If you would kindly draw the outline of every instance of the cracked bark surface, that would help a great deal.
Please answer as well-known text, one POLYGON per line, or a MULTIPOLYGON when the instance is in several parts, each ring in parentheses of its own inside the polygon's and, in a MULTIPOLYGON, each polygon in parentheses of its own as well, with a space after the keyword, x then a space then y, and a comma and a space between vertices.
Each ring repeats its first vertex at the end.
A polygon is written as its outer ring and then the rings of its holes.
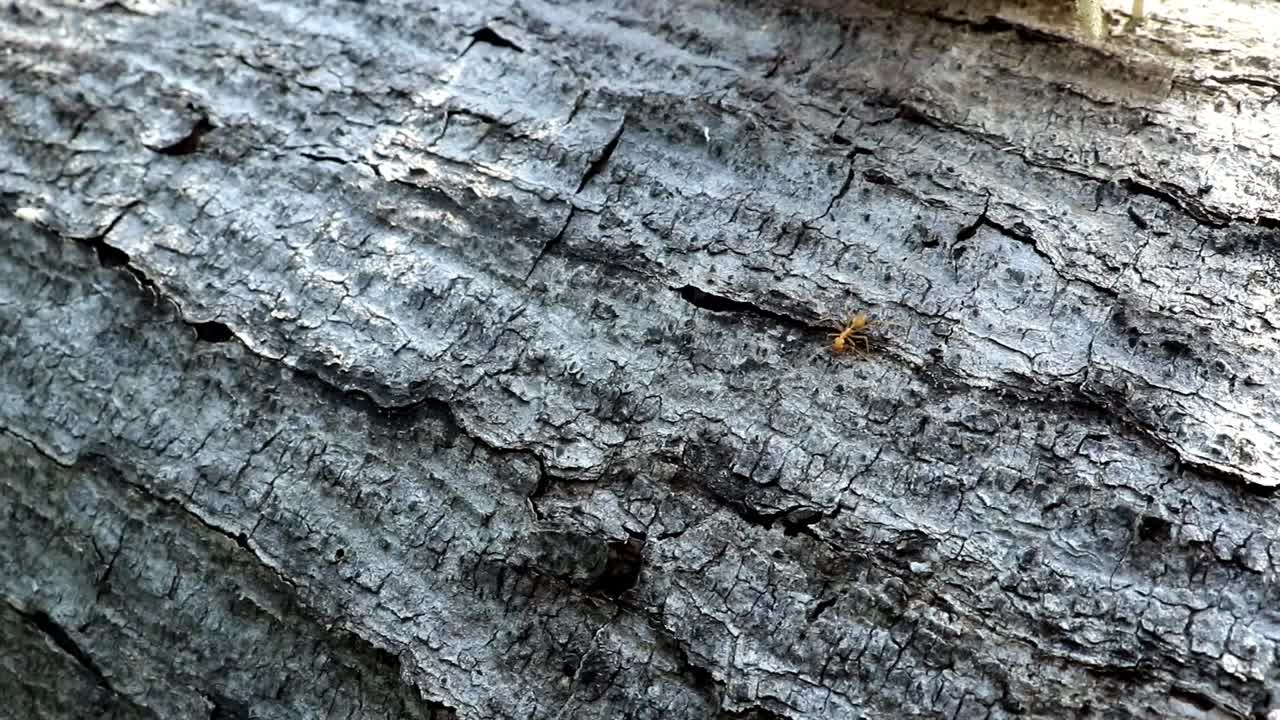
POLYGON ((1280 234, 1280 53, 1266 29, 1280 24, 1280 3, 1219 2, 1214 12, 1162 2, 1142 30, 1095 48, 1070 37, 1070 8, 988 2, 815 2, 804 8, 723 1, 175 3, 14 3, 0 22, 0 561, 0 696, 10 717, 731 718, 1269 718, 1280 659, 1278 286, 1280 234), (870 357, 832 357, 827 317, 865 307, 880 324, 870 357))

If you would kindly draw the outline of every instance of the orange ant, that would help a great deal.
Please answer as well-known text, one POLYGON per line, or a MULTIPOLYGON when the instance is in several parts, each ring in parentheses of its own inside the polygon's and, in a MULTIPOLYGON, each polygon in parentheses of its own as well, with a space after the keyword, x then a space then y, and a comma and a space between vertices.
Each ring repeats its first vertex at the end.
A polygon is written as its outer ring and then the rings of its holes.
POLYGON ((870 354, 869 330, 874 323, 865 312, 859 312, 847 320, 845 324, 836 326, 839 332, 828 334, 833 340, 831 346, 832 352, 836 354, 842 354, 849 350, 858 351, 857 343, 862 343, 861 352, 870 354))

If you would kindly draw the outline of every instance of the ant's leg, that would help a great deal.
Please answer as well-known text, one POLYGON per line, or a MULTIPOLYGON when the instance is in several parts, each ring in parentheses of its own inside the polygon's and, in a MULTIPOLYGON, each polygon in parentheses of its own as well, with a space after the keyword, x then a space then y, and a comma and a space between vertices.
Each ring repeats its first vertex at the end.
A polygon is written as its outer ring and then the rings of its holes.
POLYGON ((1125 28, 1126 31, 1133 31, 1137 26, 1141 25, 1144 19, 1144 0, 1133 0, 1131 15, 1129 20, 1125 28))
POLYGON ((1096 42, 1104 39, 1105 30, 1103 23, 1103 12, 1099 0, 1075 0, 1077 20, 1077 27, 1081 30, 1088 40, 1096 42))

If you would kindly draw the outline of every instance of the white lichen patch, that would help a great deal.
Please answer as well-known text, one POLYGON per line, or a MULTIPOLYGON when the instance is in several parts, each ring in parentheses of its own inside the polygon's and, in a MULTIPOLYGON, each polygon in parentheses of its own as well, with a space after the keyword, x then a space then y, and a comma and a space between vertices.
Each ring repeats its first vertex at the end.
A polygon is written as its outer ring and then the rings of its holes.
POLYGON ((14 210, 14 215, 17 219, 27 223, 38 224, 44 223, 48 212, 44 208, 28 207, 21 207, 14 210))

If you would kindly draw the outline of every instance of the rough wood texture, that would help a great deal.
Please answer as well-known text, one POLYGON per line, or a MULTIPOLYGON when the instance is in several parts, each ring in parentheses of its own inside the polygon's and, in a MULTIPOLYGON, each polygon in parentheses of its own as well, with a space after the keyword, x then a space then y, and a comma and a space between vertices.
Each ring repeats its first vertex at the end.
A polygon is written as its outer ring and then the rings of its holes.
POLYGON ((1280 284, 1280 59, 1275 2, 1159 3, 1143 29, 1100 48, 1071 39, 1071 4, 822 2, 800 9, 724 0, 445 2, 39 2, 10 3, 0 20, 0 691, 4 717, 212 718, 1263 718, 1279 706, 1280 538, 1280 284), (827 353, 828 316, 866 308, 880 324, 868 358, 827 353))

